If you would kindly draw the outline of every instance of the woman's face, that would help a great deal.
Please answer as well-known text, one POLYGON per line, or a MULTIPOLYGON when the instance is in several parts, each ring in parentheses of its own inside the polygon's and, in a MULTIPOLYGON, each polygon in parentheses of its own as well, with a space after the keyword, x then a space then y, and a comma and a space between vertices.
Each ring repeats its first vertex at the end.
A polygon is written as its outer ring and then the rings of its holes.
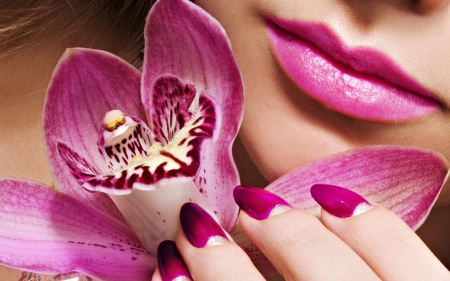
MULTIPOLYGON (((390 1, 324 0, 320 1, 292 0, 196 0, 196 2, 220 21, 229 35, 235 55, 243 77, 246 94, 245 114, 240 137, 251 158, 266 179, 272 180, 298 166, 333 153, 364 146, 390 144, 413 146, 436 150, 450 160, 450 78, 450 7, 446 1, 390 1), (347 75, 353 90, 338 85, 347 75), (365 96, 364 88, 378 94, 378 101, 369 100, 374 96, 365 96), (358 104, 346 103, 345 99, 354 95, 358 104), (287 29, 294 33, 289 40, 283 37, 287 29), (277 23, 275 30, 268 28, 268 21, 277 23), (424 97, 431 92, 432 102, 424 97), (324 81, 314 79, 322 75, 324 81), (307 40, 297 43, 299 37, 307 40)), ((450 185, 438 199, 438 205, 450 205, 450 185)))
MULTIPOLYGON (((450 131, 450 47, 450 7, 446 1, 432 0, 421 1, 391 0, 324 0, 318 1, 292 0, 195 0, 196 4, 200 5, 221 22, 230 37, 233 49, 243 77, 246 94, 245 114, 240 135, 240 139, 254 162, 266 179, 270 181, 303 164, 337 152, 370 145, 393 144, 416 146, 439 151, 450 160, 450 142, 448 138, 450 131), (337 48, 342 53, 357 46, 363 46, 379 52, 399 66, 409 76, 434 94, 440 105, 433 114, 404 122, 388 122, 370 121, 350 116, 342 110, 333 110, 310 96, 314 94, 300 89, 307 87, 297 85, 284 70, 286 66, 279 61, 270 41, 265 23, 268 18, 285 19, 299 21, 312 30, 330 40, 329 34, 311 23, 321 23, 341 41, 337 48)), ((31 179, 51 185, 52 181, 43 152, 41 124, 42 109, 45 92, 53 68, 66 47, 73 46, 89 46, 119 53, 118 46, 126 42, 127 30, 111 33, 109 37, 104 37, 104 27, 95 25, 91 29, 72 34, 63 40, 56 40, 19 56, 0 59, 0 109, 1 125, 0 154, 3 164, 0 169, 0 176, 11 176, 31 179), (98 38, 105 38, 106 42, 99 42, 98 38)), ((438 204, 450 206, 450 184, 438 199, 438 204)), ((130 61, 136 56, 137 52, 128 52, 124 58, 130 61)), ((336 97, 336 91, 329 90, 327 94, 336 97)), ((351 61, 353 56, 347 56, 344 60, 351 61)), ((391 106, 378 103, 378 107, 391 106)), ((385 80, 390 70, 384 73, 385 80)), ((442 237, 448 237, 446 232, 442 237)))

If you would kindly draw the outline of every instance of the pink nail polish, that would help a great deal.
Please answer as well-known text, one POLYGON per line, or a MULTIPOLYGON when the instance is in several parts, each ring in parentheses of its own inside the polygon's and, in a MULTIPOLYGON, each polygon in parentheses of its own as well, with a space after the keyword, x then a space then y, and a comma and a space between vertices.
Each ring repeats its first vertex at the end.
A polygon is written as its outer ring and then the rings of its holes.
POLYGON ((273 209, 279 206, 289 206, 291 205, 278 196, 270 192, 263 189, 249 186, 237 186, 234 190, 233 195, 236 202, 242 210, 246 212, 250 216, 255 219, 262 220, 268 218, 271 213, 273 209))
POLYGON ((312 186, 310 191, 313 198, 324 210, 333 215, 340 218, 346 218, 358 215, 365 212, 373 206, 361 196, 354 192, 344 188, 332 185, 322 184, 317 184, 312 186))
POLYGON ((162 281, 185 280, 193 280, 178 250, 174 241, 169 240, 165 240, 159 244, 157 253, 158 265, 160 272, 162 281))
POLYGON ((229 241, 226 235, 218 223, 213 218, 210 214, 203 209, 198 205, 194 203, 185 203, 182 207, 180 213, 180 220, 182 228, 187 238, 192 245, 198 248, 202 248, 206 246, 216 245, 226 243, 229 241))

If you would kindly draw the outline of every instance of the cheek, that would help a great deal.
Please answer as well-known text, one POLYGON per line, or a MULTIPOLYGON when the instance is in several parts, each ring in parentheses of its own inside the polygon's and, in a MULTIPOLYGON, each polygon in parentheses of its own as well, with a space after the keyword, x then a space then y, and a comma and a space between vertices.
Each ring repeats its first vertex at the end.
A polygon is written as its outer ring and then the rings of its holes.
POLYGON ((317 103, 308 97, 301 94, 299 89, 293 85, 278 66, 271 53, 268 40, 261 15, 254 10, 254 1, 247 0, 213 1, 199 0, 195 2, 215 17, 224 27, 231 41, 234 54, 243 77, 246 96, 244 118, 240 133, 240 137, 248 153, 266 179, 270 181, 303 164, 333 153, 350 149, 355 147, 332 132, 324 130, 321 126, 329 116, 323 116, 316 122, 310 117, 317 114, 317 103))
MULTIPOLYGON (((362 121, 336 112, 312 99, 291 82, 272 55, 260 10, 257 6, 270 5, 269 1, 245 0, 219 0, 215 1, 199 0, 197 3, 217 18, 224 27, 231 41, 234 54, 242 74, 246 97, 244 118, 239 137, 253 162, 266 180, 271 181, 299 166, 329 155, 351 149, 372 145, 398 145, 415 146, 440 152, 450 160, 450 142, 446 139, 450 132, 450 113, 446 110, 441 110, 432 116, 406 123, 389 123, 362 121)), ((450 202, 450 184, 447 192, 443 192, 437 204, 450 202)), ((252 173, 241 173, 243 182, 252 177, 252 173)), ((310 13, 298 15, 308 18, 309 14, 317 14, 313 8, 310 13)), ((271 4, 271 9, 264 9, 270 11, 281 8, 271 4)))
POLYGON ((240 133, 241 138, 251 157, 267 180, 271 181, 299 166, 334 153, 351 149, 356 147, 351 140, 344 137, 327 123, 333 118, 332 114, 320 114, 321 110, 319 105, 307 96, 296 93, 300 91, 288 81, 274 74, 273 76, 264 75, 265 79, 246 84, 246 100, 244 118, 240 133))
POLYGON ((44 61, 50 60, 48 54, 13 56, 0 59, 0 121, 0 157, 1 161, 0 170, 0 177, 10 177, 25 178, 51 185, 52 180, 43 149, 42 126, 42 110, 49 77, 53 70, 53 66, 46 66, 44 61))
POLYGON ((238 1, 232 0, 229 2, 217 1, 213 4, 209 1, 202 1, 198 3, 220 21, 230 38, 235 56, 242 74, 246 96, 244 118, 240 133, 240 137, 250 156, 266 179, 270 181, 301 165, 330 154, 350 149, 356 146, 334 134, 333 130, 327 131, 322 128, 329 126, 326 121, 334 115, 323 115, 317 114, 321 109, 318 103, 302 93, 284 74, 271 54, 269 43, 261 16, 257 13, 251 11, 250 1, 238 1), (223 14, 222 5, 228 5, 226 11, 232 12, 223 14), (319 116, 318 120, 314 120, 315 116, 319 116))
MULTIPOLYGON (((450 132, 450 117, 447 111, 440 111, 432 116, 411 122, 403 123, 388 123, 364 121, 349 117, 331 110, 303 93, 285 74, 274 59, 262 24, 256 19, 249 18, 254 24, 243 27, 239 30, 229 30, 234 51, 243 77, 246 96, 244 118, 240 133, 240 137, 249 155, 266 180, 270 182, 297 167, 320 158, 347 150, 372 145, 399 145, 414 146, 441 152, 450 160, 450 144, 446 137, 450 132), (242 38, 250 38, 253 40, 242 40, 242 38)), ((441 196, 440 202, 448 201, 445 196, 441 196)), ((252 175, 241 174, 243 179, 252 175)))

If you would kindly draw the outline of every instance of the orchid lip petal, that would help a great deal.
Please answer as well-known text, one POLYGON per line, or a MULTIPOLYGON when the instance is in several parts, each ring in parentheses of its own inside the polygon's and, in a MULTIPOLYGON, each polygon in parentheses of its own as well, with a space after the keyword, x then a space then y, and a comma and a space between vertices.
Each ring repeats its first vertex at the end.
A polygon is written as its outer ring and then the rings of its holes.
POLYGON ((104 126, 101 126, 98 143, 98 148, 110 170, 118 170, 126 166, 134 159, 147 156, 148 149, 156 142, 153 134, 144 122, 137 117, 124 114, 123 113, 124 123, 111 131, 105 129, 104 126))
POLYGON ((195 183, 217 213, 220 223, 226 230, 230 230, 235 223, 238 209, 231 197, 233 189, 239 182, 239 177, 232 157, 231 148, 238 131, 243 114, 243 105, 244 97, 242 80, 236 63, 232 53, 230 43, 222 26, 217 21, 198 6, 186 0, 160 0, 155 3, 147 19, 145 33, 145 52, 141 87, 142 97, 142 102, 151 117, 153 111, 151 87, 157 77, 168 72, 183 81, 188 81, 193 84, 198 92, 207 94, 217 103, 219 115, 217 125, 220 129, 215 137, 214 143, 208 143, 201 157, 201 162, 198 173, 195 178, 195 183))
POLYGON ((12 179, 0 179, 0 245, 0 263, 11 267, 30 270, 42 273, 58 273, 76 271, 89 276, 103 280, 149 280, 156 265, 156 258, 149 255, 129 227, 91 206, 65 194, 58 193, 50 188, 34 182, 12 179))
POLYGON ((123 168, 106 175, 101 175, 81 156, 67 145, 60 143, 57 148, 61 158, 68 166, 74 176, 82 186, 91 191, 101 191, 107 193, 118 195, 130 194, 133 188, 145 190, 152 190, 159 186, 181 182, 194 178, 197 174, 200 163, 200 156, 204 145, 204 141, 213 138, 216 127, 216 113, 217 107, 213 101, 203 93, 199 98, 198 107, 190 120, 158 154, 153 156, 152 155, 136 161, 123 168))

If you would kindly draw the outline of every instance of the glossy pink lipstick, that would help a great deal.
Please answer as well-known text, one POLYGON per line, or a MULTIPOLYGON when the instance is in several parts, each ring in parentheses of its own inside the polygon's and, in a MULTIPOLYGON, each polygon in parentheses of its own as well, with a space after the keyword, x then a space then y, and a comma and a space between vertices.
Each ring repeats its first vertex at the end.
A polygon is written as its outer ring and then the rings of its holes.
POLYGON ((280 65, 299 88, 312 97, 330 108, 350 116, 367 120, 392 122, 399 121, 407 121, 429 115, 436 111, 440 105, 431 92, 426 89, 408 75, 390 59, 383 54, 370 48, 362 47, 351 48, 345 44, 325 26, 321 24, 281 19, 270 18, 266 20, 266 26, 271 44, 276 57, 280 65))

